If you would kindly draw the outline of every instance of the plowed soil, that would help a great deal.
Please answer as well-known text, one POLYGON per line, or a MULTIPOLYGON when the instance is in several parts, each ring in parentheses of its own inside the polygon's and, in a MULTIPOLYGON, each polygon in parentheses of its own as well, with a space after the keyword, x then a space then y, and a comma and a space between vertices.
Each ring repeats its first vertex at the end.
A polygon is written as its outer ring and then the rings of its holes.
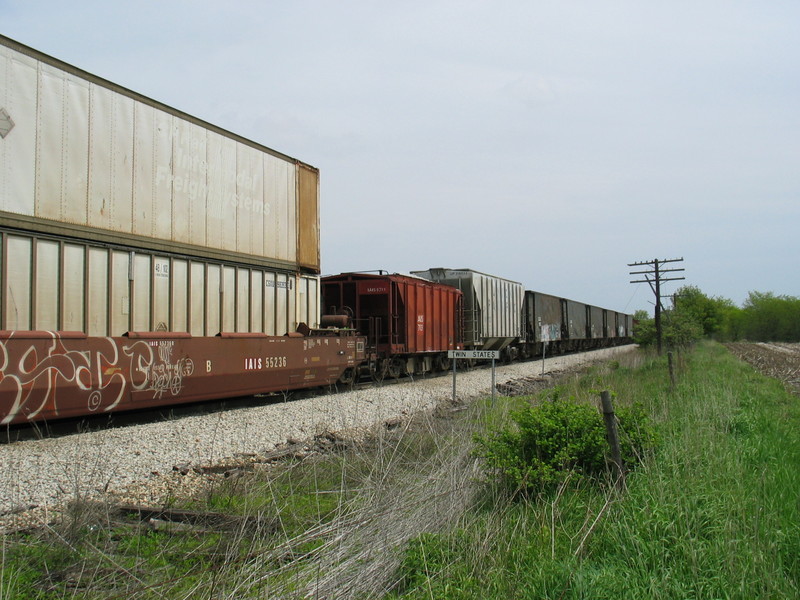
POLYGON ((786 383, 789 388, 795 393, 800 394, 800 344, 774 343, 754 343, 739 342, 726 344, 726 346, 734 355, 755 367, 759 371, 768 376, 776 378, 786 383))

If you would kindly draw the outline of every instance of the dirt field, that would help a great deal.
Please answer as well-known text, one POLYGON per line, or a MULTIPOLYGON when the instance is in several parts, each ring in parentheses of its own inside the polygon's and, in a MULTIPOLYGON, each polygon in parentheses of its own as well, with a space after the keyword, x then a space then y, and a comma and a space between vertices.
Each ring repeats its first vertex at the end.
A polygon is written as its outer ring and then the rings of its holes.
POLYGON ((800 344, 776 343, 748 343, 741 342, 725 344, 727 348, 736 356, 752 365, 758 370, 764 374, 784 381, 794 393, 800 394, 800 344))

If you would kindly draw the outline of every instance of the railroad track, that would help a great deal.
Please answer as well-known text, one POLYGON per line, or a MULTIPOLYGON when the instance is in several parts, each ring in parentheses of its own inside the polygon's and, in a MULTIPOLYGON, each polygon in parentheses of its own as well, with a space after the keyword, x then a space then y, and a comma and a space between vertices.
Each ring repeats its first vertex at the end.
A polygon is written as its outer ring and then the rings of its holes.
MULTIPOLYGON (((391 386, 444 377, 452 377, 452 370, 440 372, 434 372, 419 376, 385 377, 379 380, 365 379, 348 385, 339 384, 318 388, 309 388, 283 392, 182 404, 134 411, 107 413, 48 422, 37 422, 8 426, 0 431, 0 445, 18 442, 55 438, 116 428, 137 426, 197 416, 212 415, 218 412, 274 404, 361 390, 391 386)), ((478 363, 459 367, 459 374, 491 368, 490 363, 478 363)), ((508 364, 541 362, 539 357, 508 364)), ((520 384, 521 390, 526 386, 520 384)))
MULTIPOLYGON (((75 434, 0 445, 0 462, 4 467, 0 481, 0 530, 20 522, 40 520, 75 497, 90 498, 112 494, 117 502, 155 506, 178 494, 201 471, 237 460, 259 460, 287 446, 302 448, 328 433, 356 436, 359 431, 371 431, 377 426, 403 423, 414 414, 450 404, 453 389, 448 376, 368 387, 329 395, 318 395, 290 401, 275 401, 214 412, 200 412, 176 418, 89 431, 75 434)), ((580 368, 593 362, 612 359, 634 347, 623 346, 592 352, 548 358, 546 363, 548 372, 580 368)), ((489 394, 491 381, 485 369, 459 373, 458 396, 462 402, 489 394)), ((497 367, 497 381, 501 385, 531 377, 538 378, 541 371, 540 360, 497 367)))

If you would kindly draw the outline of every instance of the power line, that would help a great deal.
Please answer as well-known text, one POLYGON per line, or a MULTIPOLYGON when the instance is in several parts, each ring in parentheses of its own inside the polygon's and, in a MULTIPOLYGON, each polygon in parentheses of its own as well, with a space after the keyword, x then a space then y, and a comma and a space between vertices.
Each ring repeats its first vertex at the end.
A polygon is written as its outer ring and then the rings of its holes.
POLYGON ((639 279, 631 281, 630 283, 648 283, 656 298, 655 309, 655 321, 657 336, 657 350, 660 355, 662 351, 662 336, 661 315, 662 307, 661 284, 670 281, 684 280, 686 277, 664 277, 664 273, 673 273, 685 271, 684 268, 663 269, 662 266, 669 263, 683 262, 684 258, 674 258, 672 259, 655 259, 647 261, 642 261, 628 264, 629 267, 647 267, 647 270, 633 271, 630 272, 631 275, 644 275, 644 279, 639 279))

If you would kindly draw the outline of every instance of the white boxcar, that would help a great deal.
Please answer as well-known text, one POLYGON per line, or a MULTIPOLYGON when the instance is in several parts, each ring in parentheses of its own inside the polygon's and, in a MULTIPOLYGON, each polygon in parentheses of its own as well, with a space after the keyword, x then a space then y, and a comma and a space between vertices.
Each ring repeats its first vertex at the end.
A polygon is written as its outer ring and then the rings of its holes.
POLYGON ((315 168, 96 77, 0 35, 0 329, 81 331, 92 336, 121 335, 127 331, 166 331, 208 335, 224 332, 253 332, 281 335, 303 322, 313 327, 319 322, 319 174, 315 168))
POLYGON ((294 159, 154 101, 0 36, 0 210, 3 218, 0 224, 79 238, 126 243, 132 246, 225 260, 237 259, 270 267, 319 273, 318 170, 294 159))
POLYGON ((464 348, 502 350, 524 336, 522 317, 524 294, 523 284, 469 269, 453 269, 433 268, 425 271, 412 271, 413 274, 429 280, 453 286, 461 290, 464 295, 464 348))
POLYGON ((280 335, 293 330, 302 322, 314 327, 319 323, 319 278, 315 275, 278 271, 264 267, 222 263, 199 258, 174 256, 24 232, 0 231, 0 270, 3 280, 0 296, 0 330, 41 330, 80 331, 92 336, 119 336, 129 332, 165 331, 190 333, 195 336, 212 336, 222 332, 261 333, 280 335))

